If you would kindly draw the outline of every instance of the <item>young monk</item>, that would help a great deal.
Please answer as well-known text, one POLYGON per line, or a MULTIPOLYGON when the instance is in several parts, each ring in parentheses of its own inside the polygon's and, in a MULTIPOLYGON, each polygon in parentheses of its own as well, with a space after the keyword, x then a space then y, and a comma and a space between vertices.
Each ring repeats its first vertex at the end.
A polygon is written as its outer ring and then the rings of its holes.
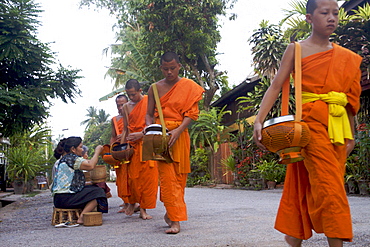
MULTIPOLYGON (((306 8, 306 21, 312 25, 312 32, 309 38, 300 42, 302 50, 302 105, 303 120, 309 125, 311 136, 311 141, 303 150, 304 161, 288 165, 284 189, 274 228, 286 234, 285 239, 290 246, 301 246, 302 240, 312 237, 312 230, 318 233, 325 233, 330 247, 343 246, 343 241, 352 241, 353 236, 350 210, 343 182, 346 157, 354 147, 353 133, 354 129, 354 116, 359 109, 359 97, 361 92, 360 79, 360 69, 361 57, 350 51, 328 41, 337 26, 339 8, 336 0, 308 0, 306 8), (339 125, 333 127, 329 125, 338 122, 344 123, 343 127, 339 125)), ((281 66, 262 100, 261 107, 254 124, 254 137, 258 146, 264 148, 260 141, 262 125, 268 112, 277 98, 283 83, 288 77, 293 68, 294 60, 294 44, 290 44, 287 48, 281 62, 281 66)))
MULTIPOLYGON (((128 181, 127 174, 127 167, 125 164, 121 164, 118 160, 115 167, 117 192, 118 196, 122 199, 124 203, 120 205, 121 209, 117 213, 124 213, 129 204, 128 197, 127 199, 127 194, 129 194, 127 185, 128 181)), ((111 135, 110 144, 121 141, 121 138, 124 124, 122 114, 123 105, 128 102, 128 98, 123 93, 117 96, 115 101, 118 112, 119 115, 112 118, 112 130, 111 135)))
POLYGON ((129 205, 126 210, 126 215, 133 215, 136 204, 140 204, 140 217, 145 220, 148 219, 152 219, 152 216, 147 213, 145 209, 152 209, 156 207, 157 194, 158 188, 158 173, 156 161, 142 161, 142 139, 144 135, 143 132, 145 125, 145 117, 147 110, 148 97, 143 95, 141 87, 138 81, 134 79, 131 79, 126 82, 125 89, 130 100, 124 106, 124 112, 128 112, 123 114, 125 133, 128 133, 126 139, 131 146, 133 147, 134 151, 128 166, 129 186, 131 194, 128 198, 130 204, 129 205))
MULTIPOLYGON (((166 52, 160 59, 160 68, 165 78, 156 83, 166 125, 171 137, 168 144, 172 151, 174 163, 169 163, 158 161, 158 166, 160 181, 160 198, 166 209, 166 213, 164 219, 170 228, 164 232, 171 234, 176 234, 180 232, 180 221, 187 221, 187 212, 184 197, 187 175, 190 171, 190 139, 187 127, 192 120, 196 120, 199 114, 198 101, 202 99, 203 88, 190 79, 182 78, 178 76, 181 65, 177 54, 172 52, 166 52)), ((150 87, 148 94, 148 108, 146 118, 146 124, 160 123, 158 114, 155 110, 155 101, 153 91, 153 87, 150 87)))

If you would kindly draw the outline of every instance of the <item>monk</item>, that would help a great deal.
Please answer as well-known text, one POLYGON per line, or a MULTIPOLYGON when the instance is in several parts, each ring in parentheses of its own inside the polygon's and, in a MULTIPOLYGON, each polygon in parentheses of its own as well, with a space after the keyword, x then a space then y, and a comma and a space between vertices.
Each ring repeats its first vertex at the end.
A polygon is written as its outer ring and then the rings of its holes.
MULTIPOLYGON (((127 207, 128 207, 129 203, 127 196, 128 192, 128 188, 127 183, 128 183, 127 172, 127 168, 125 164, 121 164, 118 160, 116 166, 115 164, 116 180, 117 192, 118 196, 122 199, 124 203, 120 205, 121 209, 117 213, 124 213, 127 207)), ((112 118, 112 129, 110 141, 110 144, 121 141, 122 133, 124 125, 122 114, 123 105, 129 101, 125 94, 121 94, 116 97, 116 105, 119 115, 112 118)))
MULTIPOLYGON (((190 139, 187 127, 192 120, 196 120, 199 114, 198 103, 202 98, 203 88, 190 79, 182 78, 178 76, 181 66, 178 55, 172 52, 166 52, 160 59, 160 68, 165 78, 156 83, 166 126, 171 136, 168 145, 172 149, 173 163, 167 163, 162 161, 158 161, 158 166, 160 181, 160 199, 164 204, 166 211, 164 219, 170 228, 164 232, 171 234, 176 234, 180 232, 180 221, 187 221, 187 212, 184 197, 187 175, 190 171, 190 139)), ((148 92, 148 108, 146 118, 146 125, 160 122, 158 114, 155 110, 156 106, 153 91, 152 85, 148 92)))
MULTIPOLYGON (((359 109, 359 99, 361 91, 360 80, 360 69, 361 57, 354 53, 329 41, 329 37, 334 31, 337 26, 339 8, 336 0, 308 0, 306 8, 306 21, 312 25, 312 31, 310 37, 300 42, 302 50, 302 118, 309 125, 311 136, 311 141, 303 150, 304 161, 288 165, 283 193, 275 224, 276 229, 286 234, 285 239, 290 246, 301 246, 302 241, 312 237, 312 231, 325 234, 330 247, 343 247, 343 241, 352 241, 353 236, 350 210, 344 187, 344 175, 346 158, 354 147, 353 135, 354 131, 354 116, 359 109)), ((261 142, 261 130, 264 119, 274 103, 280 91, 284 81, 293 69, 294 59, 294 44, 290 44, 287 48, 282 59, 281 66, 263 98, 260 109, 254 124, 254 137, 258 146, 264 148, 261 142)))
POLYGON ((130 100, 124 106, 124 112, 128 113, 123 115, 125 133, 128 133, 126 139, 133 148, 134 152, 128 165, 129 185, 131 194, 128 198, 130 204, 129 205, 126 210, 126 215, 133 215, 135 207, 137 203, 140 205, 140 217, 145 220, 148 219, 152 219, 152 216, 147 213, 146 209, 152 209, 156 207, 158 184, 158 170, 156 161, 142 161, 142 139, 144 135, 143 131, 145 126, 145 117, 147 110, 148 97, 143 95, 141 87, 138 81, 134 79, 131 79, 126 82, 125 89, 130 100))

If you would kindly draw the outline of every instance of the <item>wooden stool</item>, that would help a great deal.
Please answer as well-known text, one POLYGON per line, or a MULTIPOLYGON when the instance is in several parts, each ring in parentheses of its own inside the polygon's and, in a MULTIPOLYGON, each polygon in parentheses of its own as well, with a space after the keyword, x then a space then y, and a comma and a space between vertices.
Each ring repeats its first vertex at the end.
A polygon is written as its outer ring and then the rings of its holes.
POLYGON ((81 209, 70 209, 54 208, 53 211, 52 221, 51 223, 52 225, 56 225, 62 223, 64 223, 68 221, 75 223, 76 223, 82 211, 81 209))

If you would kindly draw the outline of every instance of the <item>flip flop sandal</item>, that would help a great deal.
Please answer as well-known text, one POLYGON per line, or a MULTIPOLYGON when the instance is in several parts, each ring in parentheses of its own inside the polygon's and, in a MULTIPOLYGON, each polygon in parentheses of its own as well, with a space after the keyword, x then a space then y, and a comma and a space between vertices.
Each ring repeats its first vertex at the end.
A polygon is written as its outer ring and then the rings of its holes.
POLYGON ((64 226, 65 227, 71 228, 72 227, 77 227, 80 225, 72 222, 66 222, 64 226))

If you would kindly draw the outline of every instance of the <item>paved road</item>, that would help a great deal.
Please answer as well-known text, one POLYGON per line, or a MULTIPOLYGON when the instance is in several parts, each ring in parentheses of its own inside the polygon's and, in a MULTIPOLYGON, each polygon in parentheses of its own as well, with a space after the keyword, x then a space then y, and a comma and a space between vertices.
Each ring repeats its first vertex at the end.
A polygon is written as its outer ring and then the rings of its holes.
MULTIPOLYGON (((206 188, 186 188, 186 195, 189 220, 181 224, 181 233, 174 235, 163 234, 166 226, 163 220, 164 208, 162 203, 158 201, 157 208, 147 211, 153 216, 152 220, 141 220, 137 214, 130 216, 116 213, 121 202, 115 195, 116 186, 111 182, 109 185, 114 193, 113 198, 109 199, 110 212, 103 215, 103 225, 94 227, 58 228, 51 227, 52 206, 52 200, 48 191, 31 198, 23 197, 0 210, 0 246, 154 246, 200 246, 204 247, 217 246, 243 246, 260 247, 269 246, 274 247, 287 246, 283 240, 283 235, 273 229, 274 220, 282 190, 249 191, 245 190, 206 188)), ((345 244, 345 246, 370 246, 370 197, 349 197, 353 216, 353 222, 355 237, 354 242, 345 244)), ((309 240, 304 242, 303 246, 326 246, 325 236, 316 234, 309 240)))

